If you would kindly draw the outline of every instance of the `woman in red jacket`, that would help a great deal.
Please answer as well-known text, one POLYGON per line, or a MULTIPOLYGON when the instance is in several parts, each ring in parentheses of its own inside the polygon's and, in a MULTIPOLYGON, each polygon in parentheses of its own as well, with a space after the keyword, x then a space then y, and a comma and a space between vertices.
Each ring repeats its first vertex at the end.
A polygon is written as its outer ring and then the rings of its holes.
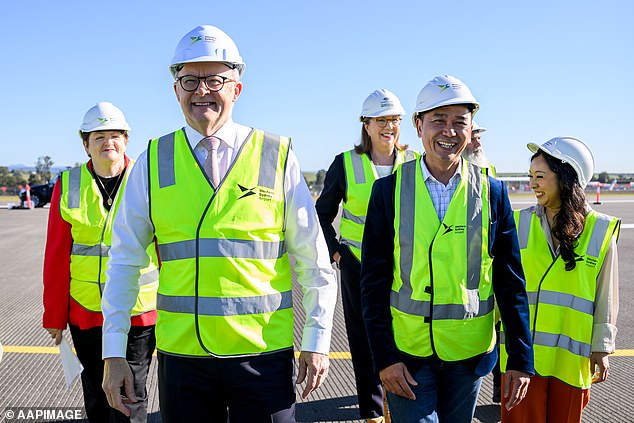
POLYGON ((81 376, 86 412, 90 422, 134 421, 145 422, 147 409, 146 379, 155 345, 154 328, 156 317, 156 292, 158 277, 156 252, 149 251, 150 263, 140 276, 140 293, 132 312, 130 333, 128 338, 127 357, 135 377, 135 393, 139 402, 130 405, 132 413, 130 418, 109 407, 101 385, 103 377, 103 364, 101 356, 102 317, 100 305, 111 239, 112 221, 118 205, 119 195, 125 185, 128 173, 133 163, 125 154, 129 127, 122 112, 110 103, 102 102, 88 110, 79 132, 86 152, 91 159, 81 166, 62 172, 55 185, 50 208, 43 274, 44 288, 43 301, 44 305, 43 326, 58 345, 61 341, 63 331, 68 325, 78 357, 84 368, 81 376))

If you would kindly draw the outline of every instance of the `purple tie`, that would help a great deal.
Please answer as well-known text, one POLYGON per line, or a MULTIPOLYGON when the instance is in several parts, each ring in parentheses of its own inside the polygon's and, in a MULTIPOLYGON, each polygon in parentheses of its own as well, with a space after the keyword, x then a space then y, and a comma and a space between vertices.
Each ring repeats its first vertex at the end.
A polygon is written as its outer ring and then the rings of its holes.
POLYGON ((220 182, 220 175, 218 159, 218 147, 220 143, 220 139, 212 136, 210 137, 205 137, 200 141, 204 147, 208 150, 208 154, 203 166, 204 170, 211 182, 214 188, 217 188, 220 182))

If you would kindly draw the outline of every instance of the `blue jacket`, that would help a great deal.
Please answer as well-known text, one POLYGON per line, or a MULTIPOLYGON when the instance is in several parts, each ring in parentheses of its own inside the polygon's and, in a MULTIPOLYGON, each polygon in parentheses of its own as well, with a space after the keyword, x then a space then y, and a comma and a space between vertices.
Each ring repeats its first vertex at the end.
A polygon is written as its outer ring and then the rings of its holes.
MULTIPOLYGON (((390 175, 378 180, 374 183, 367 214, 363 241, 361 271, 361 298, 363 315, 377 372, 395 363, 404 362, 411 372, 415 373, 426 360, 407 355, 399 351, 394 340, 392 329, 390 306, 390 294, 393 278, 394 222, 394 205, 395 175, 390 175)), ((494 292, 504 327, 507 350, 509 354, 507 369, 534 374, 532 342, 529 326, 529 310, 513 213, 504 184, 499 180, 489 177, 490 186, 491 224, 489 247, 493 258, 492 279, 494 292)), ((483 376, 491 371, 497 360, 497 348, 493 351, 467 360, 472 363, 476 373, 483 376)))

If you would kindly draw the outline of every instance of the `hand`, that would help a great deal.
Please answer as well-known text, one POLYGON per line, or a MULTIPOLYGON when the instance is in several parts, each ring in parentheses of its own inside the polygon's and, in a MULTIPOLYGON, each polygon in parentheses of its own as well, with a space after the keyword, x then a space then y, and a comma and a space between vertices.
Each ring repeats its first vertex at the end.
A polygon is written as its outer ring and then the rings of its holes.
POLYGON ((338 252, 335 252, 332 257, 334 261, 337 265, 338 267, 340 262, 341 256, 338 252))
POLYGON ((599 383, 604 381, 607 379, 609 370, 609 364, 608 353, 602 352, 592 352, 590 358, 590 369, 593 374, 592 383, 599 383))
POLYGON ((134 392, 134 382, 132 373, 128 363, 125 358, 115 357, 113 358, 106 358, 104 361, 104 376, 102 386, 107 398, 109 405, 129 417, 131 413, 130 408, 125 405, 137 402, 134 392), (121 388, 123 385, 126 396, 124 398, 121 394, 121 388))
POLYGON ((503 398, 508 400, 505 404, 506 410, 510 410, 521 402, 526 395, 530 381, 530 375, 524 372, 513 370, 507 370, 504 376, 504 394, 503 398))
POLYGON ((63 329, 48 328, 44 328, 55 341, 55 345, 59 345, 62 341, 63 329))
POLYGON ((416 399, 414 394, 409 385, 417 386, 418 384, 409 372, 406 366, 401 362, 399 362, 381 370, 379 373, 380 378, 385 389, 392 393, 412 400, 416 399))
POLYGON ((308 395, 322 384, 327 375, 329 366, 329 359, 328 355, 314 352, 301 351, 298 359, 299 369, 296 384, 300 384, 306 379, 307 382, 302 394, 302 399, 306 399, 308 395))

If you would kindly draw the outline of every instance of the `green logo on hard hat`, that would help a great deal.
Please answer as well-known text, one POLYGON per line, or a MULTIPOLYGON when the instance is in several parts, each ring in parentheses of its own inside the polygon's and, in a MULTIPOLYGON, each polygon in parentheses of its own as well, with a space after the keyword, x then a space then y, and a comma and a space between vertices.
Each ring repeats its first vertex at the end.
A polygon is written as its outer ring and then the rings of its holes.
POLYGON ((190 38, 192 41, 190 45, 190 46, 196 43, 197 42, 202 40, 202 37, 200 36, 195 36, 197 37, 191 36, 190 38))
POLYGON ((108 120, 108 118, 98 118, 98 119, 101 125, 102 124, 103 124, 107 122, 108 120))
POLYGON ((444 91, 450 87, 450 84, 447 84, 443 85, 438 85, 439 88, 441 88, 441 91, 439 92, 443 92, 444 91))

